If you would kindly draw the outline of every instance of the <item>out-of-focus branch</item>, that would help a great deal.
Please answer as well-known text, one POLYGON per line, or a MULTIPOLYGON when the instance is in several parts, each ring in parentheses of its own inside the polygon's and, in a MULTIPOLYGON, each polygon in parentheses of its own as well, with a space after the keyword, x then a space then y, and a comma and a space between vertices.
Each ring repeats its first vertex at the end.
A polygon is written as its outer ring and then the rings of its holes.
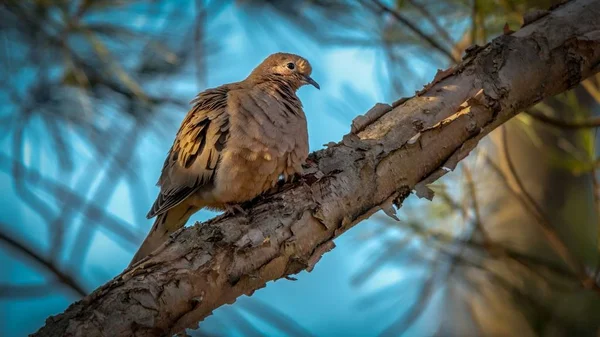
POLYGON ((506 126, 502 126, 502 145, 504 154, 511 177, 513 178, 518 188, 517 193, 522 196, 536 221, 548 241, 554 250, 564 261, 571 268, 579 275, 582 283, 587 287, 594 288, 600 290, 593 280, 586 274, 585 268, 571 252, 562 240, 541 208, 529 193, 517 172, 512 160, 508 146, 508 141, 507 137, 506 126))
MULTIPOLYGON (((129 159, 135 156, 135 152, 137 141, 145 128, 145 123, 139 122, 130 129, 126 131, 120 142, 112 154, 107 161, 102 180, 91 198, 93 205, 90 201, 80 205, 79 209, 73 208, 71 213, 67 210, 63 211, 58 221, 66 221, 74 215, 76 211, 86 217, 90 217, 93 213, 94 209, 98 207, 102 209, 106 207, 117 186, 116 182, 120 180, 130 168, 128 167, 129 159)), ((89 226, 82 226, 77 233, 76 243, 73 245, 70 262, 74 266, 83 264, 85 256, 91 245, 95 227, 89 226)), ((101 223, 96 224, 101 226, 101 223)))
MULTIPOLYGON (((503 171, 491 158, 486 156, 486 162, 489 167, 493 169, 510 193, 519 200, 521 205, 534 217, 544 233, 550 232, 554 232, 553 228, 547 229, 546 228, 551 225, 547 223, 548 219, 541 218, 534 207, 527 199, 521 191, 516 188, 509 182, 509 178, 505 175, 503 171)), ((576 269, 581 267, 578 261, 574 269, 573 266, 569 266, 570 270, 568 271, 559 272, 559 274, 568 275, 572 273, 582 284, 598 290, 598 286, 591 283, 594 281, 586 275, 581 273, 581 269, 576 269)), ((560 238, 559 242, 555 242, 555 237, 550 233, 550 238, 552 247, 558 246, 562 250, 568 250, 560 238)), ((572 255, 568 251, 567 255, 572 255)))
MULTIPOLYGON (((24 255, 38 264, 56 276, 59 281, 71 289, 80 296, 85 296, 87 292, 84 287, 80 284, 71 276, 62 271, 54 264, 26 246, 1 232, 0 233, 0 241, 6 244, 18 252, 24 255)), ((0 227, 8 228, 8 226, 4 224, 0 224, 0 227)))
POLYGON ((540 113, 534 112, 530 110, 524 110, 527 114, 535 119, 544 123, 562 128, 571 129, 589 128, 593 128, 600 127, 600 117, 592 117, 585 120, 579 121, 566 121, 554 118, 540 113))
POLYGON ((500 244, 491 241, 487 243, 480 243, 473 240, 469 237, 462 239, 440 231, 432 231, 426 230, 419 226, 409 226, 413 233, 421 237, 438 250, 455 255, 468 255, 461 252, 465 250, 476 251, 482 255, 486 255, 495 259, 507 259, 527 268, 532 271, 541 270, 547 270, 564 279, 575 281, 579 281, 578 276, 568 269, 565 266, 546 259, 540 258, 512 250, 500 244), (464 248, 459 250, 446 248, 458 245, 464 248))
MULTIPOLYGON (((35 212, 43 219, 48 219, 52 217, 53 212, 49 204, 30 190, 26 183, 25 167, 21 163, 14 161, 10 166, 10 172, 13 178, 13 182, 14 188, 18 196, 35 212)), ((19 116, 13 136, 11 144, 13 153, 17 156, 22 157, 23 153, 23 143, 25 123, 25 118, 19 116)))
POLYGON ((202 4, 203 1, 197 0, 195 1, 196 19, 195 17, 194 39, 194 47, 196 79, 196 84, 199 89, 204 85, 204 79, 208 77, 206 63, 203 57, 200 56, 204 54, 205 44, 205 23, 207 14, 207 10, 202 4))
MULTIPOLYGON (((594 166, 590 172, 592 183, 594 203, 595 210, 599 221, 600 221, 600 182, 597 175, 597 167, 594 166)), ((597 152, 597 147, 596 145, 598 141, 598 129, 596 129, 594 133, 593 142, 593 148, 592 152, 595 157, 597 152)), ((598 279, 600 276, 600 258, 597 262, 594 272, 597 282, 599 281, 598 279)), ((600 222, 597 226, 597 232, 598 234, 597 239, 600 243, 600 222)))
POLYGON ((385 12, 391 15, 398 21, 404 25, 412 31, 412 32, 425 41, 432 47, 447 57, 450 61, 454 62, 458 62, 460 59, 456 59, 452 52, 442 45, 434 38, 427 34, 423 31, 418 26, 414 24, 397 11, 378 0, 371 0, 380 10, 385 12))
MULTIPOLYGON (((63 286, 61 282, 56 281, 42 284, 28 285, 20 285, 0 284, 0 298, 22 299, 23 298, 46 296, 52 292, 56 287, 63 286)), ((83 296, 86 294, 81 294, 79 295, 83 296)))
POLYGON ((53 194, 57 196, 57 200, 61 202, 61 206, 65 208, 79 207, 86 204, 90 207, 90 211, 84 224, 91 222, 96 222, 119 237, 121 239, 133 245, 137 245, 143 237, 143 233, 136 231, 132 228, 93 203, 89 203, 82 197, 78 195, 69 188, 59 183, 46 178, 33 169, 27 168, 19 162, 0 152, 0 171, 9 172, 9 167, 16 166, 22 171, 26 180, 36 181, 36 186, 44 189, 49 194, 53 194))
POLYGON ((452 55, 454 56, 451 58, 457 62, 460 60, 460 56, 461 52, 457 50, 456 45, 447 30, 442 27, 432 13, 427 9, 425 5, 416 0, 408 0, 407 2, 417 9, 427 20, 434 28, 437 34, 441 37, 449 44, 453 46, 452 55))
MULTIPOLYGON (((582 82, 582 86, 595 101, 599 104, 600 104, 600 88, 594 83, 593 78, 591 78, 587 80, 582 82)), ((600 77, 596 76, 597 80, 597 84, 598 82, 600 85, 600 77)))
POLYGON ((440 260, 434 260, 432 264, 430 275, 423 283, 418 293, 416 302, 402 315, 391 324, 379 335, 383 337, 389 337, 402 335, 413 325, 425 310, 437 290, 436 285, 440 278, 439 271, 441 263, 440 260))

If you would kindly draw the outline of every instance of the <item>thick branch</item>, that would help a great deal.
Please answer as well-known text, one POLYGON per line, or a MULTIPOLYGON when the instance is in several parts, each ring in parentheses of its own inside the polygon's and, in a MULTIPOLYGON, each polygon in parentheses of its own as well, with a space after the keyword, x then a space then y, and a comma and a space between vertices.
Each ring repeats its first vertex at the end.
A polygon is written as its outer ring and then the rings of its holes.
POLYGON ((471 48, 462 63, 448 70, 439 72, 434 81, 415 97, 400 101, 392 107, 380 104, 353 123, 353 131, 341 141, 311 155, 312 165, 302 180, 273 195, 252 203, 246 215, 224 216, 179 231, 155 253, 82 300, 72 305, 62 314, 50 318, 36 336, 137 336, 168 335, 192 327, 221 305, 234 302, 242 294, 251 294, 267 282, 314 267, 321 255, 334 247, 332 239, 380 209, 393 214, 392 203, 399 205, 415 189, 419 195, 431 197, 433 193, 425 186, 450 170, 475 147, 480 139, 524 109, 543 99, 571 88, 600 68, 600 1, 578 0, 563 5, 511 35, 503 35, 482 48, 471 48))

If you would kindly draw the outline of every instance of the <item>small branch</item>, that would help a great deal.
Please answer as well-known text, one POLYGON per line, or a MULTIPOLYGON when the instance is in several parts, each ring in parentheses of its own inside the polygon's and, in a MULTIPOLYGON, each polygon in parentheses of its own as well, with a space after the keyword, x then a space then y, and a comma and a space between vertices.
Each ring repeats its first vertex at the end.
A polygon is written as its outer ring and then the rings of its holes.
POLYGON ((57 200, 61 202, 60 206, 67 209, 86 204, 90 210, 88 217, 83 223, 88 226, 91 222, 96 222, 106 229, 131 245, 138 244, 142 239, 142 234, 121 221, 117 217, 113 216, 94 203, 89 202, 75 193, 68 187, 59 182, 48 179, 39 172, 33 169, 25 167, 22 163, 9 157, 0 151, 0 171, 10 172, 10 168, 17 166, 24 176, 24 179, 31 181, 36 181, 36 187, 42 190, 48 194, 57 196, 57 200))
POLYGON ((552 226, 551 222, 544 213, 541 208, 532 196, 528 192, 516 170, 509 151, 508 146, 507 127, 503 126, 501 130, 502 136, 503 151, 511 177, 513 178, 518 188, 517 193, 523 196, 523 200, 530 206, 531 213, 536 219, 542 231, 554 249, 569 266, 582 274, 584 269, 571 254, 567 246, 558 235, 552 226))
POLYGON ((478 202, 474 179, 473 179, 471 171, 467 165, 464 165, 463 168, 464 173, 467 187, 474 213, 474 224, 476 231, 480 234, 482 238, 484 243, 489 242, 489 236, 484 227, 483 226, 479 204, 478 202))
MULTIPOLYGON (((96 208, 104 209, 107 205, 117 187, 114 182, 120 180, 127 172, 131 170, 128 166, 134 157, 138 141, 147 124, 145 121, 137 121, 131 128, 125 131, 122 138, 108 158, 105 159, 104 163, 102 178, 96 189, 93 193, 89 201, 85 200, 82 204, 73 204, 71 208, 64 208, 60 216, 52 223, 51 228, 60 223, 68 223, 76 218, 75 214, 81 214, 87 218, 93 218, 96 208)), ((87 226, 81 226, 75 235, 76 239, 69 255, 70 259, 69 263, 73 266, 78 266, 82 264, 88 251, 91 247, 91 243, 96 226, 101 224, 88 223, 87 226)), ((94 160, 90 162, 90 166, 98 166, 97 162, 94 160)), ((85 184, 89 177, 80 177, 85 184)), ((82 186, 81 189, 86 188, 82 186)))
MULTIPOLYGON (((7 299, 19 299, 35 297, 39 297, 46 296, 52 293, 53 288, 63 285, 61 282, 50 282, 50 283, 30 285, 20 285, 0 284, 0 298, 7 299)), ((86 294, 81 294, 79 295, 83 296, 86 294)))
POLYGON ((393 16, 396 20, 400 22, 408 28, 419 37, 425 41, 432 47, 440 52, 447 57, 450 61, 454 62, 458 62, 460 60, 455 59, 451 51, 448 50, 432 37, 425 33, 421 29, 399 13, 378 0, 372 0, 373 3, 379 7, 379 9, 393 16))
MULTIPOLYGON (((515 300, 519 302, 523 302, 529 307, 535 308, 537 313, 544 313, 548 317, 553 317, 553 321, 558 321, 565 327, 570 326, 570 332, 577 331, 577 326, 572 326, 573 322, 566 322, 562 317, 558 316, 546 305, 541 304, 538 298, 533 295, 531 291, 525 291, 514 284, 514 278, 509 275, 508 279, 502 272, 490 267, 478 260, 469 260, 464 257, 458 257, 457 262, 465 267, 476 268, 486 273, 490 277, 493 282, 511 294, 515 294, 515 300)), ((476 286, 471 285, 471 290, 474 294, 482 291, 482 289, 476 286)), ((470 305, 467 307, 472 310, 477 307, 470 305)), ((467 282, 463 285, 470 286, 470 282, 467 282)), ((453 255, 450 252, 445 254, 453 255)), ((543 281, 548 281, 544 279, 540 279, 543 281)))
MULTIPOLYGON (((449 34, 447 30, 443 28, 432 14, 432 13, 427 10, 426 6, 416 0, 408 0, 408 2, 420 12, 428 21, 434 28, 438 35, 442 37, 446 42, 454 46, 455 43, 449 34)), ((454 56, 461 53, 454 47, 452 53, 454 56)), ((461 59, 459 58, 457 59, 453 56, 453 59, 457 62, 461 59)))
MULTIPOLYGON (((588 80, 584 81, 581 84, 583 87, 594 100, 599 104, 600 104, 600 90, 596 84, 590 79, 588 80)), ((598 82, 600 83, 600 79, 598 82)))
MULTIPOLYGON (((59 281, 74 291, 78 295, 82 297, 88 294, 84 287, 77 282, 74 278, 58 269, 58 267, 29 248, 17 241, 0 232, 0 242, 3 242, 14 249, 45 268, 57 277, 59 281)), ((8 226, 0 223, 0 227, 7 228, 8 226)))
MULTIPOLYGON (((594 203, 596 212, 597 220, 600 221, 600 182, 597 176, 597 168, 594 166, 591 170, 590 174, 591 174, 593 193, 594 203)), ((596 129, 594 133, 593 144, 593 148, 592 152, 595 157, 597 149, 596 146, 598 139, 598 129, 596 129)), ((594 273, 597 279, 600 272, 600 260, 597 263, 594 273)), ((597 246, 600 245, 600 222, 597 226, 597 246)))
POLYGON ((545 236, 551 246, 554 250, 561 258, 576 274, 582 284, 586 287, 599 291, 600 289, 590 277, 585 272, 585 268, 571 253, 567 246, 557 234, 552 225, 539 206, 527 191, 518 175, 512 162, 507 146, 507 140, 505 128, 503 126, 502 135, 503 149, 509 170, 517 185, 518 190, 512 187, 507 178, 499 167, 489 157, 487 162, 499 175, 505 183, 505 185, 510 192, 521 201, 521 205, 526 208, 535 219, 540 229, 545 236))
POLYGON ((589 128, 593 128, 600 127, 600 117, 592 117, 582 121, 565 121, 554 118, 540 113, 534 112, 530 110, 523 111, 528 115, 535 119, 544 123, 562 128, 571 129, 589 128))
POLYGON ((478 6, 478 0, 472 0, 473 4, 471 12, 471 45, 477 43, 477 32, 478 26, 477 27, 478 6))
POLYGON ((204 28, 208 9, 203 6, 204 1, 196 0, 195 5, 196 14, 194 32, 194 48, 195 58, 196 84, 199 90, 204 86, 204 80, 207 76, 207 67, 205 66, 204 55, 206 55, 205 46, 204 44, 205 32, 204 28))
POLYGON ((439 289, 435 287, 440 276, 438 270, 439 270, 440 260, 434 260, 429 277, 424 281, 419 291, 416 302, 409 308, 407 312, 402 315, 386 328, 379 336, 386 337, 399 336, 404 334, 418 319, 426 309, 435 293, 439 289))
POLYGON ((455 200, 452 197, 445 189, 440 191, 436 191, 436 197, 441 198, 442 201, 453 211, 460 212, 462 216, 464 221, 466 221, 467 217, 468 217, 467 210, 455 200))
MULTIPOLYGON (((469 238, 463 239, 455 237, 443 232, 428 232, 417 226, 412 226, 411 229, 416 234, 431 239, 431 243, 441 251, 450 251, 444 247, 451 245, 460 245, 466 249, 479 251, 495 259, 505 258, 514 262, 533 271, 541 268, 545 269, 562 278, 569 280, 579 281, 579 277, 570 270, 565 268, 562 264, 557 264, 550 261, 509 249, 502 245, 491 241, 486 244, 473 241, 469 238)), ((461 255, 466 259, 466 254, 462 254, 463 250, 461 250, 457 253, 453 253, 456 257, 461 255)))

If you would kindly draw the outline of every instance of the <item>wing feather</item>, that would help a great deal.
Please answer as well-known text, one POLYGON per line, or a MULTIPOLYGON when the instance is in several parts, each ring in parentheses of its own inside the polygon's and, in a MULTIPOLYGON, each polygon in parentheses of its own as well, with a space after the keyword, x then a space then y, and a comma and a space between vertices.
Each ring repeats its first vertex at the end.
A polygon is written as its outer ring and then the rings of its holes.
POLYGON ((160 178, 157 184, 162 189, 147 216, 149 218, 159 215, 176 206, 203 187, 209 186, 213 181, 220 159, 223 150, 229 137, 229 116, 227 110, 227 96, 230 89, 226 86, 207 90, 201 93, 191 102, 193 106, 183 121, 164 163, 160 178))

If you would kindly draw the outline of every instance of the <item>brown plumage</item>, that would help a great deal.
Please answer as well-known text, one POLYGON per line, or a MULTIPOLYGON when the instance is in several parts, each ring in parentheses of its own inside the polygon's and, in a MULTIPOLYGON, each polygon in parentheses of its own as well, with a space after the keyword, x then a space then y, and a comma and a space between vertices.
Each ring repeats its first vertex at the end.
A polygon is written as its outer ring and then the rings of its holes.
POLYGON ((193 106, 183 121, 165 161, 158 184, 161 190, 147 217, 157 217, 151 230, 131 262, 132 265, 153 251, 167 239, 169 234, 182 227, 192 214, 205 207, 221 210, 252 199, 274 186, 282 176, 286 179, 302 171, 302 166, 308 154, 308 139, 306 121, 301 102, 296 95, 296 90, 307 83, 319 88, 318 84, 310 77, 312 69, 308 61, 299 56, 285 53, 276 53, 268 57, 243 81, 225 85, 202 92, 191 102, 193 106))

